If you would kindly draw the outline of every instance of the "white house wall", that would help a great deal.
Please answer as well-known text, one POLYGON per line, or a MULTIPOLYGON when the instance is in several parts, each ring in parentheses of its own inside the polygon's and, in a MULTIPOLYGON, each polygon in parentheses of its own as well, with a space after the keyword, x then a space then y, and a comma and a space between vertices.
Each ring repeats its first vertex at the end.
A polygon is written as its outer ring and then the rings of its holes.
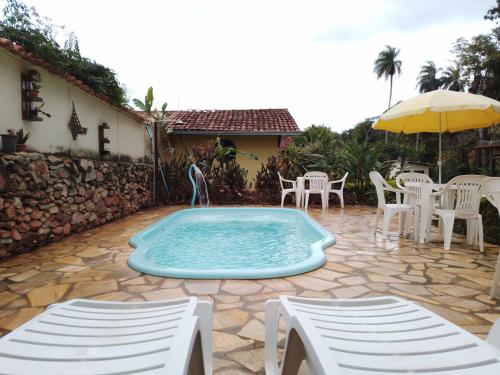
POLYGON ((28 64, 5 51, 0 49, 0 134, 4 134, 10 128, 18 129, 23 128, 25 133, 30 131, 31 137, 28 141, 28 146, 36 151, 50 153, 65 152, 69 151, 76 155, 97 155, 99 150, 98 139, 98 125, 106 121, 111 128, 106 131, 106 135, 110 140, 109 149, 113 155, 137 158, 145 156, 145 136, 143 126, 139 121, 108 104, 88 94, 64 80, 54 76, 42 69, 28 64), (21 74, 31 68, 41 73, 42 81, 39 95, 43 98, 45 104, 43 110, 51 114, 50 119, 42 115, 43 121, 39 122, 23 121, 21 110, 21 74), (72 101, 74 101, 77 114, 83 127, 88 129, 87 134, 78 136, 77 140, 73 140, 68 124, 71 116, 72 108, 72 101))

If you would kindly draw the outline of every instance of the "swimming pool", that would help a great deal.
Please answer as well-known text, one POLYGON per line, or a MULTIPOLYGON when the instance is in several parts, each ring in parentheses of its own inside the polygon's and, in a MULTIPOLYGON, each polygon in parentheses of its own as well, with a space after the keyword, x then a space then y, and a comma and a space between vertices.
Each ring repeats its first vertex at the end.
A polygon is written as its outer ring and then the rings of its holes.
POLYGON ((326 260, 323 250, 335 242, 333 235, 302 211, 293 209, 271 208, 197 208, 178 211, 160 220, 132 237, 129 242, 135 249, 128 260, 129 265, 138 271, 158 276, 182 278, 209 279, 252 279, 289 276, 313 270, 323 265, 326 260))

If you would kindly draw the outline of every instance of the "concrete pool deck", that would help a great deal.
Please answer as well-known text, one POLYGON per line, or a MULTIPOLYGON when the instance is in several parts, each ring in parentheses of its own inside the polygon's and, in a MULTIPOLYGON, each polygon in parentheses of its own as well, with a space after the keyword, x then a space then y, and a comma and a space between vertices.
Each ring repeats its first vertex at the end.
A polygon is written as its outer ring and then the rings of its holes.
POLYGON ((178 206, 147 210, 103 226, 43 247, 33 252, 20 255, 0 263, 0 334, 5 334, 42 311, 47 305, 72 298, 87 298, 118 301, 151 301, 193 295, 214 301, 214 366, 216 374, 263 374, 264 302, 281 294, 323 298, 351 298, 387 295, 395 295, 415 301, 468 330, 484 338, 494 320, 500 317, 500 303, 489 300, 488 296, 499 247, 486 244, 484 254, 460 242, 453 243, 451 250, 445 251, 439 243, 416 245, 413 241, 395 234, 396 221, 387 242, 380 235, 372 236, 375 208, 359 206, 348 207, 344 210, 333 208, 324 211, 316 208, 307 211, 311 216, 336 236, 337 243, 326 250, 328 261, 322 268, 305 274, 284 278, 260 280, 195 280, 173 279, 144 275, 128 267, 127 259, 133 248, 126 243, 133 234, 162 217, 185 207, 178 206))

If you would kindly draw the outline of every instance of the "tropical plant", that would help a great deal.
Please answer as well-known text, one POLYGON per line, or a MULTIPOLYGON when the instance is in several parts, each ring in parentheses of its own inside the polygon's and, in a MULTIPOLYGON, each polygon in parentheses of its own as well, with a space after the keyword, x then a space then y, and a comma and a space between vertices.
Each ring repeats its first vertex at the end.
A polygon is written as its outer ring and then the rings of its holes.
POLYGON ((401 70, 402 62, 397 59, 400 52, 400 49, 386 45, 384 50, 380 52, 377 58, 374 63, 374 72, 379 80, 383 76, 385 80, 390 79, 390 83, 389 100, 388 109, 391 105, 393 86, 393 81, 394 75, 401 75, 401 70))
POLYGON ((166 109, 168 104, 165 101, 162 105, 160 110, 153 108, 154 100, 153 87, 149 87, 145 96, 144 101, 136 98, 133 101, 134 105, 140 110, 149 115, 151 120, 162 123, 166 123, 167 119, 166 109))
POLYGON ((447 67, 444 71, 442 75, 441 80, 444 90, 445 89, 453 91, 464 91, 464 87, 465 88, 460 67, 458 64, 456 64, 447 67))
POLYGON ((419 75, 417 79, 417 83, 416 87, 417 87, 420 93, 424 93, 436 90, 440 88, 442 84, 441 79, 436 76, 440 70, 440 69, 436 67, 435 63, 432 61, 427 61, 421 68, 419 75))
POLYGON ((383 175, 387 175, 388 172, 392 163, 391 161, 383 161, 379 160, 380 148, 376 146, 371 145, 367 140, 360 142, 353 140, 345 145, 341 155, 340 164, 344 171, 348 171, 354 180, 357 188, 365 188, 369 182, 369 173, 374 170, 378 171, 383 175))
POLYGON ((29 132, 25 134, 23 129, 19 129, 17 132, 17 138, 18 136, 17 144, 26 144, 27 140, 30 138, 30 134, 29 132))
POLYGON ((258 201, 269 203, 278 203, 281 197, 280 190, 280 186, 278 172, 280 172, 278 159, 274 156, 272 156, 267 159, 266 164, 262 163, 260 171, 258 171, 255 181, 255 188, 258 201))

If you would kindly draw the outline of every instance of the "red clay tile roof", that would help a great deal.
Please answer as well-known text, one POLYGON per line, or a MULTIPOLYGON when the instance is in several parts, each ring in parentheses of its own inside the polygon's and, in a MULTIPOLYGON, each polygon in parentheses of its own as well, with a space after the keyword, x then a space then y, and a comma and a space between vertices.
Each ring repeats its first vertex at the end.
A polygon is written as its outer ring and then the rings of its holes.
POLYGON ((247 110, 198 110, 176 111, 167 111, 168 126, 174 130, 174 133, 191 134, 204 134, 208 133, 229 134, 235 135, 240 134, 281 135, 297 135, 301 133, 295 121, 287 109, 249 109, 247 110))
POLYGON ((139 122, 143 122, 143 118, 136 113, 132 108, 116 106, 109 101, 108 97, 95 91, 87 85, 73 76, 65 72, 46 62, 42 59, 26 51, 22 46, 18 45, 6 38, 0 38, 0 47, 6 50, 12 54, 33 65, 44 69, 56 76, 67 81, 87 93, 109 104, 121 112, 133 117, 133 118, 139 122))

